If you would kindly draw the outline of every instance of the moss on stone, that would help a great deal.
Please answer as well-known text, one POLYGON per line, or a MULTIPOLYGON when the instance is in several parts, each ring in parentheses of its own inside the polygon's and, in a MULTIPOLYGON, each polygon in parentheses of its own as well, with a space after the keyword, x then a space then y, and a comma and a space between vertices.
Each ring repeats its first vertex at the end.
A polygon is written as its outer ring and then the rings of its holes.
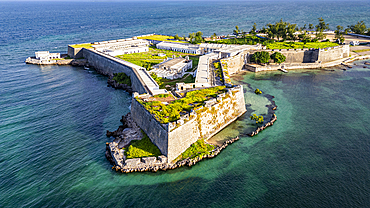
POLYGON ((142 132, 144 136, 141 140, 135 140, 131 142, 131 143, 128 147, 124 148, 125 152, 125 155, 127 159, 138 158, 155 156, 159 156, 162 154, 161 153, 157 146, 153 144, 147 135, 142 131, 142 132))

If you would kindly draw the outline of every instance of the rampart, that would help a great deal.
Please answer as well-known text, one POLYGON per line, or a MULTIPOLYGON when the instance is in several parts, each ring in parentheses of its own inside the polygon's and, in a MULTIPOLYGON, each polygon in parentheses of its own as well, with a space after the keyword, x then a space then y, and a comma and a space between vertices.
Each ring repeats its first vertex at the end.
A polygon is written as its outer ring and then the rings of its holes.
POLYGON ((275 52, 279 52, 286 56, 285 64, 286 63, 310 63, 321 62, 321 63, 333 61, 343 58, 345 58, 349 57, 349 45, 340 45, 342 46, 338 46, 321 49, 310 49, 306 48, 302 49, 278 49, 262 50, 268 52, 271 54, 275 52))
POLYGON ((139 127, 148 135, 151 140, 161 151, 167 157, 169 162, 173 161, 175 159, 191 145, 199 139, 207 139, 209 138, 234 121, 239 117, 246 112, 246 108, 244 99, 244 95, 242 86, 236 86, 228 89, 227 93, 220 94, 216 97, 205 102, 205 106, 197 110, 181 116, 179 120, 166 124, 160 124, 151 113, 150 114, 134 97, 131 106, 131 111, 132 117, 139 127))
MULTIPOLYGON (((256 52, 262 50, 249 51, 245 51, 235 56, 222 59, 223 62, 226 63, 229 75, 237 72, 244 68, 254 72, 270 70, 276 70, 281 69, 284 65, 285 69, 308 68, 306 69, 324 67, 328 66, 332 66, 333 64, 328 64, 349 57, 349 45, 342 45, 333 47, 321 49, 307 49, 309 48, 301 49, 265 49, 262 51, 268 51, 270 55, 275 52, 279 52, 286 56, 286 60, 283 64, 278 66, 272 65, 263 66, 257 65, 253 65, 249 64, 252 55, 256 52)), ((336 62, 334 65, 339 65, 336 62)))

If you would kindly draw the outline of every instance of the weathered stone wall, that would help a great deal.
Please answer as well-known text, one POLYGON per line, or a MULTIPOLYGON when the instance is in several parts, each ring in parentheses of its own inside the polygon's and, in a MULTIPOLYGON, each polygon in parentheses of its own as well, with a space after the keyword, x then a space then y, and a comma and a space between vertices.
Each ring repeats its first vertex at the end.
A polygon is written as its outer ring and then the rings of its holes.
POLYGON ((191 116, 189 120, 183 124, 170 130, 168 137, 168 160, 172 161, 188 148, 193 143, 202 138, 207 139, 217 133, 239 117, 246 111, 243 89, 241 85, 231 89, 227 93, 219 95, 218 98, 207 101, 205 107, 195 113, 195 115, 191 116))
POLYGON ((318 61, 324 62, 328 62, 343 58, 345 58, 349 57, 349 51, 350 53, 349 45, 345 45, 341 46, 337 46, 332 48, 322 49, 319 50, 318 61))
POLYGON ((107 75, 112 76, 114 72, 115 73, 120 73, 122 72, 129 76, 131 80, 131 84, 133 91, 135 91, 141 94, 147 93, 148 92, 145 85, 140 79, 139 77, 132 68, 105 56, 99 53, 92 50, 87 49, 83 49, 83 57, 88 60, 89 65, 93 66, 98 72, 107 75))
POLYGON ((229 75, 231 75, 240 71, 243 67, 245 63, 245 56, 249 55, 247 54, 241 53, 235 56, 223 59, 227 64, 228 71, 229 75))
POLYGON ((162 154, 167 155, 168 153, 168 129, 167 125, 163 125, 152 116, 154 115, 150 114, 133 96, 131 106, 131 115, 133 119, 136 123, 148 136, 153 143, 158 147, 162 154))
POLYGON ((83 48, 74 48, 70 46, 68 46, 68 54, 70 57, 75 59, 84 57, 83 54, 83 48))
MULTIPOLYGON (((270 55, 274 53, 275 52, 279 52, 286 56, 286 60, 284 63, 288 64, 307 63, 323 62, 328 62, 336 60, 343 58, 349 57, 349 45, 340 45, 342 46, 330 47, 332 48, 318 49, 280 49, 264 50, 262 51, 266 51, 270 53, 270 55)), ((251 52, 247 60, 250 60, 250 58, 253 54, 255 52, 251 52)), ((243 52, 246 53, 248 52, 243 52)))
POLYGON ((236 87, 229 89, 227 93, 220 94, 217 98, 206 101, 205 107, 195 112, 190 113, 190 116, 168 124, 160 124, 134 97, 131 106, 131 111, 132 117, 139 127, 148 135, 151 140, 161 151, 167 157, 169 162, 173 161, 193 143, 202 138, 207 139, 215 134, 235 120, 244 113, 246 109, 243 90, 243 86, 236 86, 236 87))

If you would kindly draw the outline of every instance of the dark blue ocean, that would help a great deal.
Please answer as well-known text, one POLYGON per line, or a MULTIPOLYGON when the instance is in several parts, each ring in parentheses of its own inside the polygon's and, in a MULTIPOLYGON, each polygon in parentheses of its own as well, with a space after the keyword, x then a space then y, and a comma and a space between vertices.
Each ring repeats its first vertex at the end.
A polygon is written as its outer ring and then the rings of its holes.
POLYGON ((119 119, 129 111, 130 97, 128 93, 107 87, 107 78, 91 70, 68 66, 45 66, 27 65, 23 62, 36 51, 67 52, 67 44, 126 38, 135 35, 154 33, 186 35, 190 32, 202 31, 205 35, 230 33, 236 25, 248 32, 255 21, 259 27, 282 19, 302 26, 309 23, 318 24, 317 18, 323 17, 332 29, 339 24, 345 27, 362 20, 370 27, 370 1, 237 1, 137 2, 0 2, 0 207, 283 207, 370 207, 370 68, 363 68, 365 61, 358 61, 356 66, 346 71, 336 68, 328 70, 297 70, 284 74, 279 72, 257 73, 246 72, 233 78, 234 82, 244 85, 248 113, 211 139, 221 141, 240 134, 242 139, 226 148, 217 158, 203 161, 190 168, 182 168, 166 172, 121 174, 111 170, 111 166, 105 157, 105 142, 113 140, 105 136, 106 130, 115 130, 120 124, 119 119), (271 95, 278 106, 276 123, 253 138, 244 136, 256 127, 247 118, 252 113, 270 116, 266 105, 271 104, 271 95), (258 96, 253 93, 254 88, 260 88, 264 93, 258 96))

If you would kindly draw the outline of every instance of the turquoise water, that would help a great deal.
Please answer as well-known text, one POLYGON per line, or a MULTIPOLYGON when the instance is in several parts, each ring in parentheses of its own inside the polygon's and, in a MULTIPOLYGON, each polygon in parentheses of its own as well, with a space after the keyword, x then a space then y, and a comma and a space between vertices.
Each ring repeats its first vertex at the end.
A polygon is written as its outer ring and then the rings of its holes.
POLYGON ((111 166, 104 156, 105 142, 112 140, 104 135, 106 130, 115 130, 120 124, 119 119, 129 111, 130 95, 106 86, 107 78, 79 67, 61 66, 51 66, 43 67, 23 64, 25 59, 37 50, 64 52, 67 44, 121 38, 153 32, 181 34, 201 29, 205 34, 230 32, 235 25, 252 27, 253 22, 264 24, 280 19, 297 23, 314 22, 318 16, 322 16, 332 25, 340 24, 345 25, 361 20, 370 21, 369 1, 328 1, 319 3, 305 1, 299 2, 288 1, 283 2, 234 2, 205 2, 197 4, 178 2, 103 3, 44 2, 0 3, 0 93, 0 207, 233 207, 368 207, 370 203, 370 129, 368 125, 370 121, 370 68, 363 68, 364 61, 358 61, 355 67, 346 71, 340 69, 328 70, 297 70, 284 74, 279 72, 255 73, 246 72, 233 78, 235 82, 244 85, 248 112, 241 118, 212 139, 219 141, 237 135, 242 135, 239 141, 231 145, 214 159, 203 161, 190 168, 182 168, 167 172, 122 174, 112 171, 111 166), (278 122, 253 138, 244 136, 255 127, 247 118, 252 113, 269 115, 267 105, 271 104, 271 95, 278 106, 277 114, 278 122), (253 93, 255 87, 265 92, 258 96, 253 93), (47 7, 43 12, 37 9, 42 5, 47 7), (38 17, 45 21, 33 21, 38 17), (133 15, 127 11, 136 11, 133 15))

